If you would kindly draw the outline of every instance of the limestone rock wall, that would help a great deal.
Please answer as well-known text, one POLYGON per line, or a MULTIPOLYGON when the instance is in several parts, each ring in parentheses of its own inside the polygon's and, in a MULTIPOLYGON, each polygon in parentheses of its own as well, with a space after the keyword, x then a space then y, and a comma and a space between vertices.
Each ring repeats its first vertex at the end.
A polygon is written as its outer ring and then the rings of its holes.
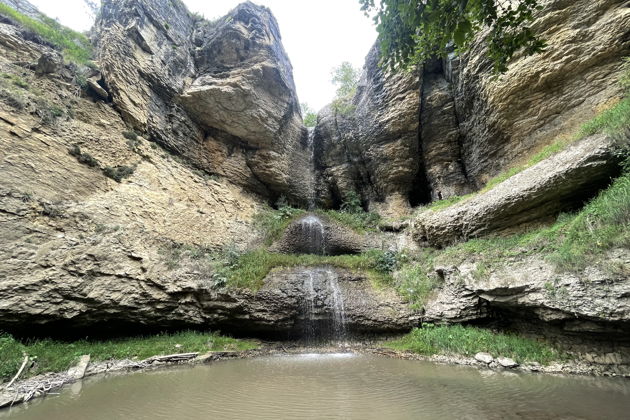
POLYGON ((283 194, 296 204, 306 202, 310 185, 307 174, 297 169, 308 165, 309 153, 292 75, 292 68, 282 44, 277 22, 268 9, 245 2, 214 23, 192 16, 181 2, 164 0, 153 1, 141 0, 109 1, 103 1, 103 11, 96 25, 99 60, 102 64, 104 81, 112 96, 115 105, 125 120, 160 143, 183 156, 199 168, 209 173, 222 175, 234 183, 272 200, 283 194))
POLYGON ((478 186, 482 186, 488 178, 505 168, 524 159, 559 136, 569 136, 581 124, 603 109, 612 105, 622 96, 618 82, 623 57, 630 55, 630 8, 626 2, 617 0, 588 1, 546 0, 541 2, 542 8, 533 27, 548 44, 546 52, 529 57, 516 56, 509 65, 508 72, 495 80, 481 43, 477 42, 458 60, 447 64, 447 78, 451 83, 463 140, 461 153, 469 179, 478 186))
POLYGON ((367 58, 363 74, 353 101, 354 111, 344 114, 327 107, 320 113, 314 137, 316 156, 316 166, 320 172, 323 186, 320 191, 320 199, 325 205, 339 205, 349 191, 357 191, 366 203, 382 203, 385 212, 390 208, 395 212, 409 207, 407 198, 413 191, 414 181, 418 172, 418 135, 420 98, 418 76, 412 73, 390 73, 378 66, 379 55, 377 46, 373 46, 367 58))
POLYGON ((489 178, 522 161, 557 139, 570 136, 580 124, 620 99, 623 94, 618 83, 623 57, 630 55, 630 9, 626 2, 615 0, 589 1, 544 0, 533 27, 549 43, 545 53, 529 57, 516 56, 509 65, 509 72, 497 78, 485 53, 482 33, 469 50, 461 56, 425 63, 417 73, 389 73, 378 67, 378 52, 375 47, 367 57, 362 80, 353 102, 357 109, 348 115, 336 115, 329 107, 320 112, 315 140, 320 152, 319 165, 323 202, 335 205, 343 198, 343 192, 354 189, 360 192, 365 202, 373 209, 384 213, 399 214, 408 206, 465 194, 483 187, 489 178))

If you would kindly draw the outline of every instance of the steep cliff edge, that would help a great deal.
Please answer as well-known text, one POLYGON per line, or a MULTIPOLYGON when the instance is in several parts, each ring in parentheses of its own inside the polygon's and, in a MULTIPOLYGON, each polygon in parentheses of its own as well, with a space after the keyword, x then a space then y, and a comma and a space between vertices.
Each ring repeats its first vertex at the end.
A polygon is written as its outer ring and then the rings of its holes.
POLYGON ((210 22, 194 17, 181 2, 164 0, 156 1, 104 1, 101 14, 96 24, 97 56, 102 64, 103 82, 111 94, 113 103, 127 122, 167 148, 180 154, 204 171, 226 177, 232 182, 273 201, 282 194, 295 203, 305 203, 309 196, 309 180, 306 173, 297 169, 307 166, 310 155, 306 143, 306 131, 303 126, 289 60, 283 48, 277 23, 269 10, 249 2, 240 5, 223 18, 210 22))

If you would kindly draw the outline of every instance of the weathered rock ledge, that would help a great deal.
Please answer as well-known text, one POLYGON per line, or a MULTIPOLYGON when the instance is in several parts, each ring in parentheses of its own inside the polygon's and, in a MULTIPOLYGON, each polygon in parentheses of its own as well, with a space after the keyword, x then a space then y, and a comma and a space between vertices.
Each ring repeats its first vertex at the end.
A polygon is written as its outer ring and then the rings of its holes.
POLYGON ((513 176, 486 192, 477 195, 439 211, 428 210, 419 214, 413 222, 412 229, 415 240, 439 247, 487 234, 517 227, 522 224, 544 219, 565 210, 571 209, 581 204, 610 182, 611 178, 618 172, 618 159, 613 152, 613 141, 603 135, 596 135, 581 140, 562 151, 513 176))
POLYGON ((585 360, 603 364, 630 364, 630 280, 625 272, 615 273, 614 266, 630 266, 630 251, 618 248, 605 256, 606 266, 590 267, 579 273, 558 272, 554 266, 539 256, 532 256, 509 262, 480 278, 475 262, 466 263, 456 266, 438 267, 437 271, 443 279, 443 286, 426 305, 422 321, 442 323, 481 322, 497 322, 507 327, 538 335, 544 335, 563 344, 563 347, 585 360))

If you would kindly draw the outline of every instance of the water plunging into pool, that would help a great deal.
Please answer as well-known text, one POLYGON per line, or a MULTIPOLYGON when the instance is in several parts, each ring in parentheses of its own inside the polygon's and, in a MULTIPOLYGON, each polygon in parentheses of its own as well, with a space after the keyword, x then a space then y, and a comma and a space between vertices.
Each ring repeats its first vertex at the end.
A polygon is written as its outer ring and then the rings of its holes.
POLYGON ((342 341, 347 338, 347 326, 343 292, 339 285, 338 274, 333 270, 326 267, 320 268, 306 268, 300 274, 303 278, 303 302, 302 339, 313 344, 319 340, 327 340, 342 341))

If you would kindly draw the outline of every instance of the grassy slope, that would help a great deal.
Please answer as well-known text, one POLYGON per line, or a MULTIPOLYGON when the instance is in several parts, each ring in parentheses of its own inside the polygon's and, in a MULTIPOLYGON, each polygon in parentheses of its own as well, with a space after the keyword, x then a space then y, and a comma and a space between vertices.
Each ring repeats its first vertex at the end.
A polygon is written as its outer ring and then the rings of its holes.
POLYGON ((28 372, 32 376, 42 373, 64 371, 73 365, 81 355, 90 354, 92 361, 100 361, 112 359, 128 359, 135 358, 141 360, 152 356, 177 353, 194 352, 204 353, 209 351, 236 350, 248 350, 256 347, 253 342, 224 337, 214 333, 204 333, 189 331, 172 334, 163 334, 145 337, 128 338, 103 341, 92 341, 84 340, 73 342, 65 342, 46 339, 37 340, 23 343, 5 334, 0 334, 0 381, 9 379, 16 374, 26 353, 35 363, 34 367, 28 372), (176 347, 177 343, 182 347, 176 347))
POLYGON ((497 333, 484 329, 473 327, 465 327, 460 325, 450 326, 434 326, 430 325, 420 329, 418 328, 399 339, 385 343, 385 346, 396 350, 409 351, 425 355, 441 354, 454 355, 473 356, 479 352, 487 352, 496 357, 509 357, 520 363, 525 362, 538 362, 544 364, 564 358, 558 351, 546 344, 541 342, 511 334, 497 333))
POLYGON ((62 51, 66 59, 82 64, 87 63, 93 56, 91 44, 86 36, 61 25, 53 19, 43 16, 41 21, 34 19, 20 13, 5 4, 0 3, 0 14, 7 16, 38 35, 43 39, 51 43, 62 51))

